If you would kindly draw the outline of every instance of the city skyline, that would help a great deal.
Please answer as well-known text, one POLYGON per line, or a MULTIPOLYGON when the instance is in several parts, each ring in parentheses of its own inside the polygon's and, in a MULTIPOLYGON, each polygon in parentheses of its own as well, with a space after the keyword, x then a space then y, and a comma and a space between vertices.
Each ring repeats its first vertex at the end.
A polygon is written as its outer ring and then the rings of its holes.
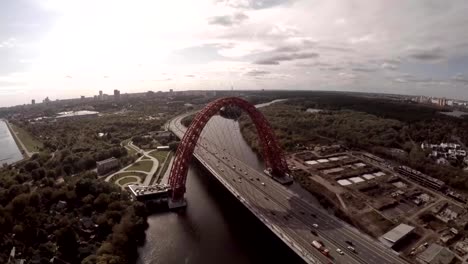
POLYGON ((0 107, 24 104, 47 96, 58 98, 73 98, 95 94, 95 90, 103 90, 110 94, 115 89, 131 93, 152 90, 219 90, 233 86, 241 90, 264 89, 319 90, 333 90, 420 95, 468 100, 468 43, 463 37, 468 3, 461 1, 442 2, 438 1, 413 2, 401 1, 353 1, 344 3, 339 1, 275 0, 219 0, 154 2, 150 1, 99 1, 7 0, 0 11, 1 23, 6 26, 0 29, 0 107))

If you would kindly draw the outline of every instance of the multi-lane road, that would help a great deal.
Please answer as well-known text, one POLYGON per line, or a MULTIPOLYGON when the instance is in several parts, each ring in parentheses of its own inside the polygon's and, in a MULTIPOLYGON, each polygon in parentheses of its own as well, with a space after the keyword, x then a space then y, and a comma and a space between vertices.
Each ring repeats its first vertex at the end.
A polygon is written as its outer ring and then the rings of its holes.
MULTIPOLYGON (((279 184, 263 173, 252 168, 209 140, 201 136, 195 150, 194 156, 231 192, 274 233, 308 263, 364 263, 393 264, 407 263, 393 251, 388 249, 375 240, 361 233, 357 230, 304 199, 285 186, 279 184), (313 239, 321 241, 330 252, 330 257, 323 256, 312 244, 313 239), (348 249, 351 242, 356 251, 348 249), (337 250, 342 250, 341 255, 337 250)), ((181 138, 187 129, 180 122, 185 115, 181 115, 170 121, 168 128, 181 138)))

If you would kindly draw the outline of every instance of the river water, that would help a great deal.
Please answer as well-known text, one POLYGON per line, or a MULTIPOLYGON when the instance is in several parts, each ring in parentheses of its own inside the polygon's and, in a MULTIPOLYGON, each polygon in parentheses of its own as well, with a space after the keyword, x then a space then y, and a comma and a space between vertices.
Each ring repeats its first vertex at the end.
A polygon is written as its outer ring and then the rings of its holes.
POLYGON ((22 159, 23 157, 19 149, 14 140, 13 136, 10 132, 5 121, 1 120, 0 120, 0 165, 1 165, 5 163, 9 164, 13 163, 22 159))
MULTIPOLYGON (((208 264, 269 263, 304 263, 301 259, 269 230, 208 172, 193 162, 188 173, 186 198, 189 204, 184 213, 177 213, 171 212, 154 215, 148 218, 149 227, 146 233, 147 239, 145 245, 139 250, 140 254, 137 264, 161 264, 165 263, 208 264)), ((244 141, 239 130, 239 124, 235 121, 215 115, 209 122, 201 135, 219 146, 223 146, 239 159, 249 164, 253 168, 263 172, 263 163, 244 141)), ((291 187, 309 200, 315 199, 295 184, 291 187)))

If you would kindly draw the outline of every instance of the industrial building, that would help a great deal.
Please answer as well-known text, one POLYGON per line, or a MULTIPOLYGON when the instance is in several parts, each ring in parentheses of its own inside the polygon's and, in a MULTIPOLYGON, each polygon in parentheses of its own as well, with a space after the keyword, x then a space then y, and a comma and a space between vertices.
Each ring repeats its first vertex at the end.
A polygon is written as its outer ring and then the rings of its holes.
POLYGON ((415 228, 415 227, 404 224, 400 224, 380 237, 379 240, 380 241, 385 245, 391 248, 392 248, 410 234, 412 233, 415 228))
POLYGON ((436 190, 440 190, 444 188, 446 184, 442 181, 424 174, 418 171, 412 169, 406 166, 398 166, 400 167, 396 167, 396 171, 401 174, 417 182, 422 185, 436 190))

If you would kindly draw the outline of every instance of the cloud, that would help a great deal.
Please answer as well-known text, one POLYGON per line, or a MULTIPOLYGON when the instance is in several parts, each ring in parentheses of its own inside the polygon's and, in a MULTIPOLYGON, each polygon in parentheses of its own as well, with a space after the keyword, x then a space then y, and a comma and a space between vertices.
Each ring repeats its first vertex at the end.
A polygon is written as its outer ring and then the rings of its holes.
POLYGON ((217 3, 222 3, 231 7, 235 8, 256 9, 265 9, 277 6, 291 4, 296 1, 294 0, 218 0, 217 3))
POLYGON ((254 62, 255 64, 266 65, 277 65, 281 63, 279 62, 298 60, 311 58, 315 58, 319 57, 319 54, 314 52, 298 52, 296 53, 290 53, 280 54, 274 55, 260 59, 254 62))
POLYGON ((384 62, 384 63, 381 64, 381 68, 388 70, 394 70, 398 69, 398 65, 396 64, 384 62))
POLYGON ((320 68, 320 70, 325 71, 340 71, 344 69, 345 68, 337 66, 333 66, 331 67, 324 67, 320 68))
POLYGON ((0 48, 12 48, 16 46, 17 46, 17 40, 14 38, 10 38, 4 41, 0 42, 0 48))
POLYGON ((464 85, 468 85, 468 76, 462 75, 463 74, 458 74, 453 77, 452 78, 453 81, 457 83, 463 84, 464 85))
POLYGON ((409 57, 419 60, 424 61, 437 61, 443 59, 445 56, 443 51, 440 47, 437 47, 433 48, 424 49, 420 48, 413 48, 408 50, 409 54, 409 57))
POLYGON ((248 19, 248 16, 243 13, 239 12, 232 15, 217 16, 211 17, 208 19, 208 23, 214 25, 218 25, 228 27, 232 26, 237 25, 248 19))
POLYGON ((251 70, 247 72, 243 75, 255 77, 261 76, 264 76, 270 74, 271 72, 263 70, 251 70))
POLYGON ((352 37, 347 41, 352 44, 358 44, 374 42, 376 41, 376 37, 374 35, 370 34, 367 34, 362 36, 356 37, 352 37))
POLYGON ((355 74, 351 73, 344 72, 340 72, 338 75, 340 78, 345 79, 354 79, 358 77, 355 74))
POLYGON ((352 71, 359 72, 374 72, 378 69, 371 68, 359 67, 355 67, 351 69, 352 71))

